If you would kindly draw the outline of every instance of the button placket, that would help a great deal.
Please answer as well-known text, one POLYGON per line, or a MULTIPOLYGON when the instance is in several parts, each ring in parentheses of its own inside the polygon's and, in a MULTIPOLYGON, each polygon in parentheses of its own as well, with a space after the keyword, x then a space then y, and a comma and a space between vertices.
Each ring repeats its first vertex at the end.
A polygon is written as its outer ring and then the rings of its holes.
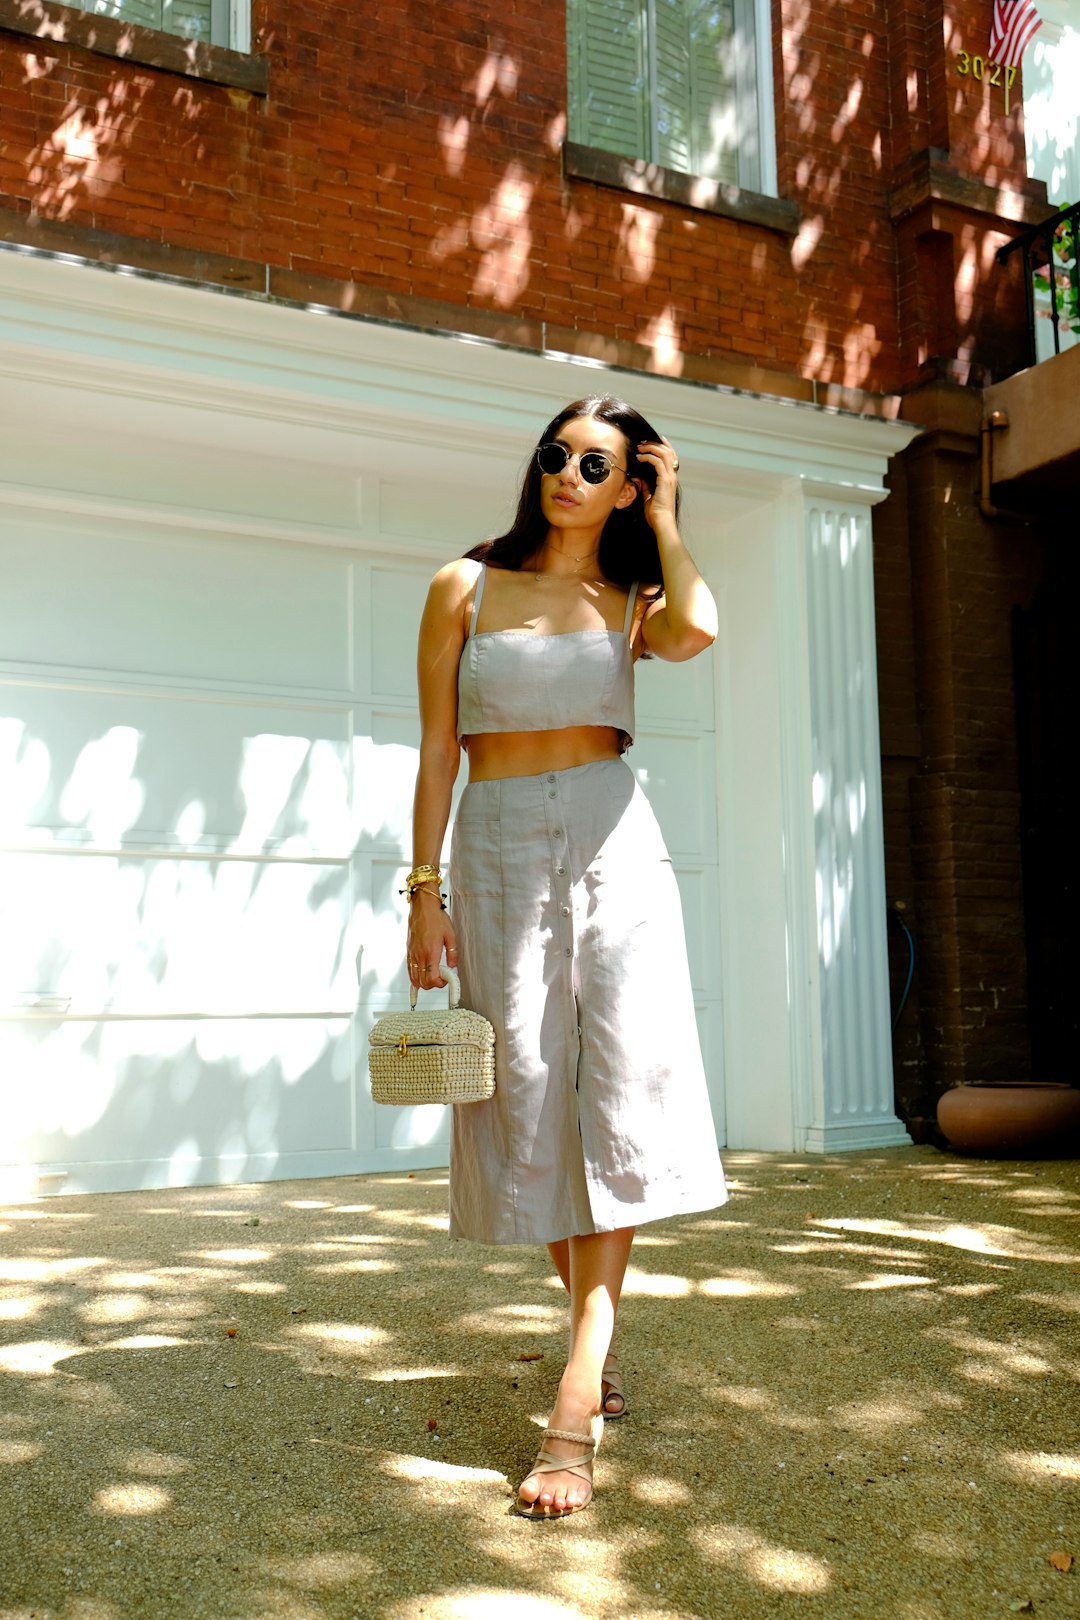
MULTIPOLYGON (((554 894, 559 921, 556 933, 561 955, 568 963, 572 963, 575 953, 575 943, 566 834, 563 809, 557 776, 550 772, 545 779, 546 814, 554 880, 554 894)), ((573 1001, 572 969, 569 990, 573 1001)), ((576 1027, 576 1009, 573 1023, 576 1027)))

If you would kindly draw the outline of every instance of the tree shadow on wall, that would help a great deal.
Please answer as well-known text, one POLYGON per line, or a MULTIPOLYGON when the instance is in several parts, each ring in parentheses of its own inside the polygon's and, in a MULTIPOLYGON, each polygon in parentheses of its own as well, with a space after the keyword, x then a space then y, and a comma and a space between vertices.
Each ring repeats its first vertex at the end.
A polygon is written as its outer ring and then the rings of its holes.
MULTIPOLYGON (((118 65, 94 89, 60 60, 68 48, 44 40, 25 54, 24 75, 39 107, 39 134, 22 149, 26 199, 36 219, 83 225, 343 282, 341 307, 365 309, 364 289, 508 313, 551 330, 556 346, 680 377, 696 358, 729 361, 761 387, 761 372, 868 390, 895 387, 899 357, 897 241, 886 198, 900 154, 891 108, 903 105, 913 151, 941 138, 924 58, 888 18, 852 18, 850 6, 800 2, 784 9, 775 94, 781 137, 780 193, 802 211, 795 235, 563 177, 560 166, 567 114, 561 54, 531 21, 520 42, 483 19, 430 13, 403 29, 401 12, 377 12, 370 28, 350 20, 332 40, 287 18, 267 17, 256 47, 271 58, 274 92, 265 103, 216 86, 118 65), (394 74, 411 53, 423 67, 420 89, 401 89, 394 74), (354 129, 332 117, 336 86, 355 113, 354 129), (162 143, 168 146, 168 184, 162 184, 162 143)), ((942 352, 968 357, 1016 306, 1018 283, 996 266, 974 227, 954 238, 920 294, 931 331, 942 291, 951 311, 942 352)), ((996 113, 987 83, 975 127, 983 132, 965 160, 972 175, 994 188, 1011 174, 1021 139, 990 140, 996 113)), ((938 16, 946 53, 973 44, 960 21, 938 16)))
MULTIPOLYGON (((247 716, 230 703, 211 713, 197 695, 174 693, 153 705, 120 685, 103 708, 118 723, 102 725, 103 701, 65 703, 54 724, 34 706, 42 694, 31 685, 10 687, 0 728, 0 771, 7 822, 0 901, 0 1029, 4 1071, 13 1089, 2 1154, 11 1174, 32 1180, 36 1166, 78 1185, 85 1174, 174 1185, 274 1175, 285 1150, 340 1169, 358 1149, 353 1093, 371 1007, 405 999, 400 903, 377 873, 400 873, 407 823, 401 816, 415 772, 415 750, 371 744, 362 757, 377 781, 352 793, 352 744, 333 730, 321 737, 316 709, 309 734, 242 736, 247 716), (366 943, 363 983, 357 986, 358 941, 366 943), (362 876, 370 862, 378 880, 371 895, 362 876)), ((413 1122, 421 1145, 432 1128, 425 1115, 413 1122)), ((265 694, 247 706, 266 710, 265 694)))

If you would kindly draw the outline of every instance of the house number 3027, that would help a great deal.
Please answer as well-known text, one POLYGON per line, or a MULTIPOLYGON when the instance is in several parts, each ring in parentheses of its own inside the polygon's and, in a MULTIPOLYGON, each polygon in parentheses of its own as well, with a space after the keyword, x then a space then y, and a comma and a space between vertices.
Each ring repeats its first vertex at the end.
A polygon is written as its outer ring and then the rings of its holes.
POLYGON ((957 54, 957 72, 962 76, 970 76, 979 81, 985 80, 994 87, 1004 83, 1006 89, 1011 87, 1015 79, 1017 70, 1015 66, 1007 66, 961 50, 957 54), (1004 72, 1005 78, 1001 79, 1004 72))

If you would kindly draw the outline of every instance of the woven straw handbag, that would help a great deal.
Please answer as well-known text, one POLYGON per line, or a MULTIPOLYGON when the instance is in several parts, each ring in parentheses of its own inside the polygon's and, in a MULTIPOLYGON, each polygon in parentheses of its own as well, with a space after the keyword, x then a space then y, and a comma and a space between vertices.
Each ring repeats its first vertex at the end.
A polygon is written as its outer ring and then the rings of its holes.
POLYGON ((494 1028, 486 1018, 459 1005, 460 990, 457 976, 447 969, 449 981, 448 1007, 433 1011, 416 1011, 417 988, 410 986, 410 1011, 390 1012, 378 1020, 369 1033, 369 1073, 373 1100, 377 1103, 408 1106, 433 1103, 452 1104, 483 1101, 495 1091, 494 1028))

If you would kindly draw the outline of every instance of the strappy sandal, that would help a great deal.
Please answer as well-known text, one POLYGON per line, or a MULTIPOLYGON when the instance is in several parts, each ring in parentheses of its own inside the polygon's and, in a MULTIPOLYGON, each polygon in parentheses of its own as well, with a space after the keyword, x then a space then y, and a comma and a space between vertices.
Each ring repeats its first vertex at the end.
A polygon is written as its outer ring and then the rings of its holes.
POLYGON ((604 1420, 600 1414, 592 1419, 592 1432, 587 1434, 548 1427, 536 1459, 526 1478, 547 1473, 571 1472, 590 1484, 590 1494, 584 1501, 561 1508, 544 1507, 539 1501, 528 1503, 517 1497, 514 1504, 515 1511, 522 1516, 532 1519, 553 1519, 565 1517, 588 1506, 592 1499, 592 1464, 600 1444, 604 1420), (559 1439, 580 1444, 584 1448, 582 1455, 568 1458, 556 1456, 546 1448, 547 1439, 559 1439))
POLYGON ((609 1351, 604 1362, 602 1372, 602 1414, 606 1420, 616 1420, 626 1414, 627 1406, 623 1377, 615 1351, 609 1351), (608 1408, 608 1401, 614 1398, 622 1402, 618 1409, 613 1411, 608 1408))

